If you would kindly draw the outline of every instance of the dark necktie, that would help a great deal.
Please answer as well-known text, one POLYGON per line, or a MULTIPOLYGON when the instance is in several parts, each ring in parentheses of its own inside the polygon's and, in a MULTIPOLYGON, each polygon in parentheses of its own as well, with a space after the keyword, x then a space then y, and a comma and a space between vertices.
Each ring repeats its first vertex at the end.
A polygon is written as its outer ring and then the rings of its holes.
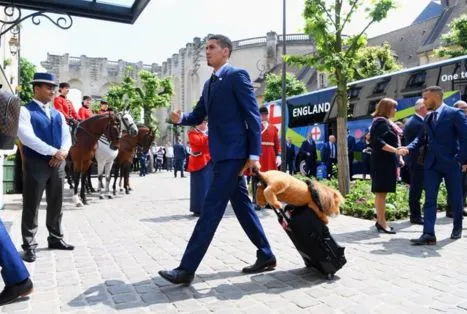
POLYGON ((438 112, 436 111, 435 110, 432 114, 432 119, 431 117, 432 123, 433 127, 434 126, 436 125, 438 112))
POLYGON ((211 91, 211 86, 217 81, 218 77, 213 73, 210 78, 208 89, 208 97, 210 97, 211 91))

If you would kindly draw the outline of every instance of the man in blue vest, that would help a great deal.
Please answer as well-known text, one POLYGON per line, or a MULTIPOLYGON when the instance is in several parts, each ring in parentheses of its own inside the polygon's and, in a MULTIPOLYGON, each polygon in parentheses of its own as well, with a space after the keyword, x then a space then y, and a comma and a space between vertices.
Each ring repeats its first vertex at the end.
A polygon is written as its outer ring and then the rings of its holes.
POLYGON ((32 82, 34 94, 33 100, 21 108, 19 122, 18 137, 23 146, 23 209, 22 216, 23 260, 27 262, 34 262, 36 258, 36 246, 35 236, 38 226, 38 210, 45 189, 46 192, 47 211, 46 224, 49 233, 48 242, 48 249, 73 250, 73 246, 64 242, 61 226, 65 160, 71 145, 71 136, 63 114, 50 106, 56 87, 55 78, 52 74, 44 73, 36 73, 32 82))

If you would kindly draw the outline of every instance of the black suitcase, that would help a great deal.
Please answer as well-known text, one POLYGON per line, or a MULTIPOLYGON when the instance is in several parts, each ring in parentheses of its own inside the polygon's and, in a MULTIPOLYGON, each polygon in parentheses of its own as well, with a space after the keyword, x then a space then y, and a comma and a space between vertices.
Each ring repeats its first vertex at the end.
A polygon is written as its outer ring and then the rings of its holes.
POLYGON ((275 210, 278 217, 279 222, 292 241, 305 262, 306 267, 313 267, 325 275, 328 279, 332 279, 335 273, 347 263, 344 254, 345 248, 338 245, 331 235, 328 228, 316 215, 312 210, 305 206, 301 207, 296 207, 288 205, 283 209, 275 210))

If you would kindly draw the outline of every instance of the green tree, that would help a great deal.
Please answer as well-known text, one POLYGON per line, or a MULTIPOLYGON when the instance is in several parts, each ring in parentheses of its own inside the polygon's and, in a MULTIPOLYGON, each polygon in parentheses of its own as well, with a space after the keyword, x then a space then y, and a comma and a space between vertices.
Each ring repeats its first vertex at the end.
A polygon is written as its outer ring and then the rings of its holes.
MULTIPOLYGON (((273 73, 266 74, 264 100, 267 102, 274 100, 280 99, 282 96, 282 77, 273 73)), ((286 73, 286 96, 291 96, 303 94, 307 91, 305 84, 297 79, 295 76, 289 73, 286 73)))
POLYGON ((168 107, 172 96, 174 95, 172 82, 170 78, 161 79, 154 73, 144 70, 138 73, 141 81, 141 87, 136 87, 135 91, 136 91, 138 101, 144 112, 144 123, 152 128, 158 130, 156 117, 154 115, 154 109, 168 107))
POLYGON ((450 31, 442 36, 441 47, 440 49, 436 50, 436 54, 441 57, 453 58, 455 57, 462 56, 467 54, 467 15, 464 14, 458 18, 452 21, 452 22, 449 26, 450 31))
POLYGON ((386 18, 388 11, 395 7, 393 0, 315 0, 306 0, 304 13, 305 21, 305 32, 315 40, 315 53, 305 56, 284 56, 285 60, 290 64, 299 65, 308 65, 329 74, 329 80, 337 85, 335 100, 337 104, 337 129, 338 151, 338 173, 339 189, 344 196, 348 193, 350 184, 349 177, 347 138, 347 115, 348 107, 347 84, 354 76, 357 54, 367 44, 366 32, 371 25, 386 18), (366 10, 367 18, 361 31, 355 34, 347 36, 345 30, 355 13, 362 9, 366 10))
POLYGON ((359 50, 356 55, 356 60, 352 80, 358 80, 393 72, 402 69, 402 65, 397 60, 394 55, 390 45, 384 42, 383 46, 379 46, 365 47, 359 50))
POLYGON ((20 74, 18 91, 19 89, 19 97, 23 103, 27 103, 32 100, 33 96, 33 90, 31 82, 36 72, 36 66, 25 58, 21 57, 19 67, 20 74))

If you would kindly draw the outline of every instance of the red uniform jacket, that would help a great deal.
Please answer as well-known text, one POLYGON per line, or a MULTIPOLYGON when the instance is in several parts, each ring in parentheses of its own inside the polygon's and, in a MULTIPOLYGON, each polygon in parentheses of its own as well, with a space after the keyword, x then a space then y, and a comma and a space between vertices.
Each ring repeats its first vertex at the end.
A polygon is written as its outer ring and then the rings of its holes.
POLYGON ((78 111, 78 116, 79 116, 81 120, 85 120, 93 116, 92 110, 86 107, 82 106, 78 111))
POLYGON ((191 148, 191 155, 189 156, 188 169, 189 172, 199 171, 205 167, 211 159, 208 143, 208 136, 204 133, 196 129, 194 129, 188 132, 188 137, 191 148))
POLYGON ((60 95, 60 96, 55 97, 54 102, 54 108, 61 112, 64 116, 67 119, 72 118, 77 120, 81 120, 80 119, 74 108, 73 104, 69 100, 64 97, 60 95))
POLYGON ((265 130, 262 124, 261 143, 261 152, 260 159, 261 171, 277 170, 276 161, 276 156, 280 155, 281 151, 280 144, 277 127, 269 123, 265 130))
POLYGON ((104 110, 100 109, 97 114, 105 114, 109 112, 108 110, 104 110))

